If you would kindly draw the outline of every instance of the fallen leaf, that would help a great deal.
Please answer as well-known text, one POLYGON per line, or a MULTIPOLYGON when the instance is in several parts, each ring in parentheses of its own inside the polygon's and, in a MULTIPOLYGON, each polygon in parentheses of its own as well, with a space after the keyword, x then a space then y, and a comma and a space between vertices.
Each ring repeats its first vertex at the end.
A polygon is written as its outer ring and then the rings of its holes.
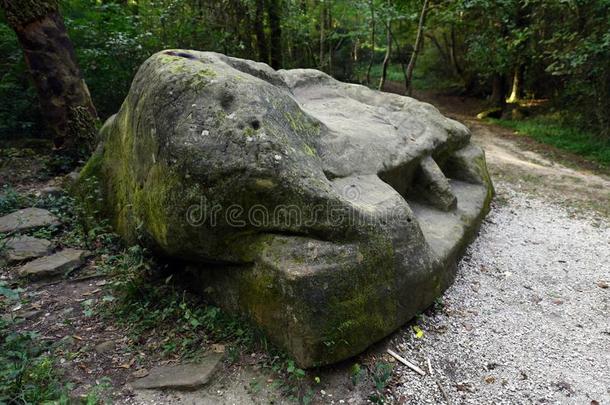
POLYGON ((458 391, 467 392, 472 392, 472 387, 470 383, 466 382, 459 382, 461 383, 457 383, 455 386, 458 391))
POLYGON ((224 353, 225 351, 225 346, 221 344, 212 344, 210 347, 211 351, 215 353, 224 353))
POLYGON ((132 376, 136 378, 142 378, 148 375, 149 373, 149 371, 147 369, 143 368, 141 368, 132 373, 132 376))
POLYGON ((484 380, 487 384, 493 384, 495 381, 495 377, 493 376, 486 376, 484 380))
POLYGON ((102 290, 100 289, 96 289, 88 292, 86 292, 81 295, 85 296, 89 296, 100 292, 102 290))
POLYGON ((119 365, 119 368, 123 368, 128 369, 132 367, 135 362, 135 358, 132 358, 129 362, 119 365))
POLYGON ((601 280, 597 282, 598 287, 599 287, 603 289, 607 289, 610 288, 610 284, 608 282, 601 280))
POLYGON ((412 327, 412 328, 415 333, 415 337, 418 339, 419 339, 423 338, 424 334, 423 330, 418 326, 416 325, 412 327))

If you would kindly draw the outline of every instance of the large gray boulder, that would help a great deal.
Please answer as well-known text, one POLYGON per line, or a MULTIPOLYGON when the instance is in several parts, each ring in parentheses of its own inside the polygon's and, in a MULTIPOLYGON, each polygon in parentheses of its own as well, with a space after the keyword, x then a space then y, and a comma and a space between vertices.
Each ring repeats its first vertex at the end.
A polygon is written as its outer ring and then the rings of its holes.
POLYGON ((206 52, 174 50, 155 54, 142 65, 121 108, 101 129, 101 146, 82 171, 79 183, 81 192, 97 179, 105 197, 104 212, 111 218, 117 231, 129 241, 142 241, 163 255, 189 260, 201 292, 227 310, 248 316, 275 342, 289 351, 303 368, 331 363, 350 357, 392 332, 434 301, 453 281, 457 259, 474 235, 489 206, 492 190, 482 149, 470 143, 470 134, 466 126, 442 116, 434 107, 411 98, 374 91, 359 85, 342 83, 317 70, 274 71, 267 65, 206 52))

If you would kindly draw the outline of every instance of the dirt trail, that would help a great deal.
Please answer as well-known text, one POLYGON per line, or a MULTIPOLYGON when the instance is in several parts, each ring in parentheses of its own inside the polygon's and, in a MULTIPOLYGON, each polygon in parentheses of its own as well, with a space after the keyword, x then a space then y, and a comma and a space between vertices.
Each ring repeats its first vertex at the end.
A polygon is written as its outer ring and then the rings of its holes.
POLYGON ((551 159, 538 151, 523 149, 527 144, 518 141, 510 130, 491 125, 484 124, 471 119, 462 119, 472 130, 474 140, 484 148, 491 173, 495 181, 507 181, 529 192, 554 202, 566 205, 569 208, 592 209, 606 216, 610 216, 610 178, 581 168, 572 168, 551 159))

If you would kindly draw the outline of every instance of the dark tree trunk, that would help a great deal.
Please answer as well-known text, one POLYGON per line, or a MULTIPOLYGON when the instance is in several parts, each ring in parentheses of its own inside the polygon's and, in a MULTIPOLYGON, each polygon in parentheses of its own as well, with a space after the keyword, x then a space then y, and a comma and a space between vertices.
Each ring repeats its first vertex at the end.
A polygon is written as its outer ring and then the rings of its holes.
POLYGON ((69 38, 60 13, 57 0, 0 0, 0 4, 4 10, 8 23, 15 32, 23 50, 26 63, 37 91, 44 119, 52 132, 55 147, 75 156, 86 156, 93 150, 96 132, 97 114, 77 62, 73 46, 69 38))
POLYGON ((450 31, 450 57, 455 71, 459 76, 463 77, 464 72, 458 61, 457 57, 456 46, 456 39, 455 28, 452 24, 450 31))
POLYGON ((281 17, 280 0, 267 0, 267 8, 270 30, 270 38, 271 48, 270 46, 271 66, 275 69, 280 69, 282 66, 282 42, 281 17))
POLYGON ((522 90, 524 70, 524 65, 518 65, 514 70, 510 96, 508 102, 514 103, 520 100, 522 96, 523 91, 522 90))
MULTIPOLYGON (((395 51, 397 55, 401 55, 402 53, 400 46, 396 38, 396 37, 389 26, 388 29, 390 29, 390 34, 392 38, 392 41, 395 47, 395 51)), ((398 57, 399 61, 406 83, 407 73, 406 67, 402 57, 398 57)))
POLYGON ((259 61, 266 63, 270 63, 269 50, 267 43, 267 40, 264 29, 264 24, 265 20, 264 16, 265 8, 265 0, 256 0, 255 9, 255 13, 254 28, 256 39, 258 53, 258 57, 259 61))
POLYGON ((504 75, 498 74, 494 74, 492 81, 492 93, 490 99, 490 103, 492 107, 497 107, 503 109, 506 103, 506 81, 504 75))
MULTIPOLYGON (((378 90, 382 91, 385 84, 387 74, 387 69, 390 61, 392 48, 391 20, 388 17, 386 24, 386 51, 382 65, 382 74, 378 86, 378 90)), ((389 7, 392 1, 388 0, 388 5, 389 7)))
POLYGON ((320 32, 319 55, 319 67, 322 71, 325 64, 324 60, 325 50, 325 25, 326 17, 325 2, 322 2, 320 9, 320 17, 319 28, 320 32))
POLYGON ((374 62, 375 52, 375 16, 374 1, 370 0, 371 22, 371 54, 369 62, 367 69, 366 78, 366 83, 370 85, 370 74, 372 66, 374 62))
MULTIPOLYGON (((327 32, 327 36, 332 33, 332 0, 326 0, 328 4, 326 8, 326 27, 325 31, 327 32)), ((328 64, 328 71, 329 75, 333 75, 333 45, 331 40, 327 40, 328 44, 328 50, 327 54, 328 64)))
POLYGON ((412 78, 414 69, 416 64, 417 58, 423 42, 424 26, 427 13, 428 9, 429 0, 424 0, 422 9, 419 20, 417 34, 411 58, 407 67, 406 78, 406 82, 405 84, 407 95, 411 96, 412 92, 412 78))

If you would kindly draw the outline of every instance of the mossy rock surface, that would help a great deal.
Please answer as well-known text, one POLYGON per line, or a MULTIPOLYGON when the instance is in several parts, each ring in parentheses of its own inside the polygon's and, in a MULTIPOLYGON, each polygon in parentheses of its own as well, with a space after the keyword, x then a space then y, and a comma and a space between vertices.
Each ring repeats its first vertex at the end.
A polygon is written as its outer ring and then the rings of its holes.
POLYGON ((475 233, 490 204, 492 189, 482 150, 470 143, 470 132, 462 125, 441 115, 434 107, 411 98, 373 91, 361 86, 339 82, 316 70, 273 71, 268 65, 205 52, 170 50, 155 54, 142 65, 119 112, 100 131, 101 145, 83 170, 76 191, 84 196, 91 183, 99 186, 102 202, 90 208, 110 218, 116 230, 129 242, 142 242, 160 254, 192 262, 190 269, 198 277, 200 290, 227 310, 248 315, 275 342, 290 352, 303 368, 332 363, 356 354, 396 329, 433 302, 453 280, 456 260, 475 233))

